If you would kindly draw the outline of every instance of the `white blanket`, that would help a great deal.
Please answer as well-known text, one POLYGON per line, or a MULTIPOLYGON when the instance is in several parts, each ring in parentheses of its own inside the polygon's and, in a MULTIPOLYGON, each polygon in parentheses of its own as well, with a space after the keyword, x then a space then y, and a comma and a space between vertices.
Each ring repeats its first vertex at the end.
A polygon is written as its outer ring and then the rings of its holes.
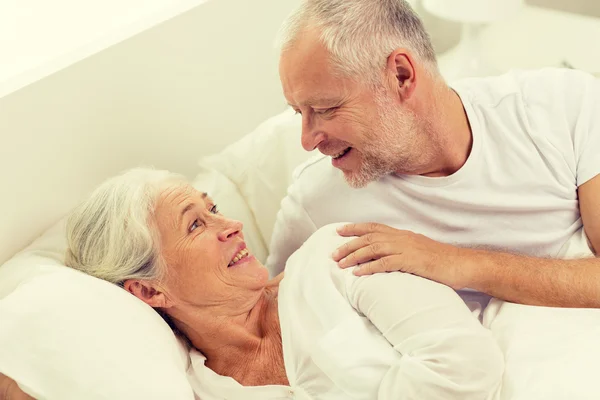
MULTIPOLYGON (((505 359, 505 370, 501 391, 501 400, 588 400, 600 398, 600 380, 596 376, 595 362, 600 358, 600 310, 563 309, 522 306, 493 299, 484 312, 484 325, 489 328, 502 349, 505 359)), ((205 358, 194 350, 191 355, 192 364, 188 372, 188 377, 197 396, 203 399, 238 398, 253 399, 290 398, 314 398, 301 388, 277 386, 245 388, 230 378, 219 376, 204 365, 205 358)), ((559 256, 565 258, 592 257, 584 232, 580 230, 564 247, 559 256)), ((315 273, 313 261, 306 265, 306 259, 316 261, 306 246, 298 256, 290 258, 290 262, 303 262, 305 266, 289 271, 297 273, 315 273)), ((331 307, 317 295, 319 284, 327 282, 318 279, 312 289, 313 295, 307 294, 305 300, 314 303, 315 307, 331 307)), ((315 249, 324 247, 333 249, 340 244, 341 239, 331 235, 321 235, 315 249)), ((357 329, 340 330, 332 339, 346 342, 354 339, 357 329)), ((341 352, 338 359, 340 363, 350 363, 352 358, 341 352)), ((365 341, 357 340, 355 348, 360 348, 365 341)), ((324 272, 329 267, 322 262, 319 263, 324 272)), ((287 284, 298 283, 293 280, 287 279, 287 284)), ((317 398, 328 398, 325 392, 317 398)), ((336 344, 331 349, 344 348, 336 344)))
MULTIPOLYGON (((493 299, 484 312, 484 325, 490 329, 497 340, 505 356, 505 371, 501 400, 591 400, 600 398, 600 381, 598 377, 596 364, 600 358, 600 309, 564 309, 544 307, 524 306, 493 299)), ((565 245, 559 254, 559 258, 581 258, 593 256, 583 229, 574 235, 565 245)))
POLYGON ((285 275, 279 290, 279 311, 285 367, 290 386, 243 387, 230 378, 220 377, 205 367, 203 356, 194 350, 191 355, 190 381, 196 394, 204 400, 234 398, 258 400, 289 398, 319 400, 379 399, 384 400, 473 400, 496 399, 503 372, 502 354, 491 333, 482 326, 456 294, 449 287, 408 274, 380 274, 358 278, 349 270, 341 270, 331 257, 332 251, 350 239, 340 237, 333 226, 326 226, 317 231, 287 262, 285 275))

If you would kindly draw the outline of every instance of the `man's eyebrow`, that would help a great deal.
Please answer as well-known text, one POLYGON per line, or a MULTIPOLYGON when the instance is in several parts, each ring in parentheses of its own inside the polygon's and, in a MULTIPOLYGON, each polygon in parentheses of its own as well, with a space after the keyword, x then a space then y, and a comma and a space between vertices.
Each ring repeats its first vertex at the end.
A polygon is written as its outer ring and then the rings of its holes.
MULTIPOLYGON (((299 103, 299 105, 304 106, 312 106, 318 104, 325 104, 330 105, 340 103, 340 99, 339 98, 329 97, 311 97, 299 103)), ((287 103, 292 107, 294 107, 294 105, 287 103)))

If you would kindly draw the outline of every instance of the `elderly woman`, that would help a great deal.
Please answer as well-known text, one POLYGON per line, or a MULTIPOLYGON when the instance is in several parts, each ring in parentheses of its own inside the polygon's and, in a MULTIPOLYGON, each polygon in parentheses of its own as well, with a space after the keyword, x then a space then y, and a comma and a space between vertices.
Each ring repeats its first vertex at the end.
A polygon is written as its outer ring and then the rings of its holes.
POLYGON ((450 288, 409 274, 395 273, 358 277, 337 267, 330 256, 333 249, 346 240, 336 235, 333 227, 327 227, 318 232, 289 260, 284 278, 269 280, 268 272, 246 247, 241 223, 223 216, 209 195, 196 190, 181 177, 164 171, 137 168, 104 183, 71 216, 68 225, 67 265, 120 286, 158 311, 190 343, 192 364, 191 384, 201 399, 277 399, 294 397, 304 399, 487 399, 496 397, 503 372, 503 358, 493 338, 450 288))

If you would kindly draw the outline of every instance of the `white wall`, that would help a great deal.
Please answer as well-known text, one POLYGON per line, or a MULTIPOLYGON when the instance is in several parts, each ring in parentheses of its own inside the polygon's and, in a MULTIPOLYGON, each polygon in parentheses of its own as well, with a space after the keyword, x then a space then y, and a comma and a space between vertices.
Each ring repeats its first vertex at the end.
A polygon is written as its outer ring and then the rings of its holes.
POLYGON ((50 75, 100 51, 194 8, 208 0, 113 0, 91 1, 69 0, 2 0, 0 4, 0 98, 12 92, 50 75))
POLYGON ((590 16, 600 17, 600 2, 597 0, 571 0, 567 1, 563 0, 526 0, 527 3, 532 5, 551 8, 559 10, 590 16))
POLYGON ((102 180, 126 168, 142 164, 149 164, 193 176, 199 156, 216 152, 249 131, 261 121, 285 108, 277 74, 277 57, 272 44, 280 23, 300 0, 213 0, 188 12, 5 97, 0 99, 0 263, 27 244, 66 213, 90 190, 102 180))
MULTIPOLYGON (((457 44, 460 38, 460 25, 456 23, 438 18, 428 13, 421 5, 421 0, 416 0, 415 8, 419 13, 424 22, 426 27, 430 34, 436 51, 440 53, 445 52, 457 44)), ((578 14, 600 18, 600 0, 525 0, 526 4, 578 14)))

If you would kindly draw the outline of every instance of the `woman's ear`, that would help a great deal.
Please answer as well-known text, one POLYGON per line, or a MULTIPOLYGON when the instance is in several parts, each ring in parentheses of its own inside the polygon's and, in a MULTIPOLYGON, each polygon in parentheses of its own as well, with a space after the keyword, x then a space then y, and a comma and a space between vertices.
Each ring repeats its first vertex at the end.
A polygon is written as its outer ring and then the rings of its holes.
POLYGON ((162 290, 149 281, 143 280, 131 279, 124 282, 124 289, 149 305, 154 308, 170 308, 172 305, 168 298, 162 290))

